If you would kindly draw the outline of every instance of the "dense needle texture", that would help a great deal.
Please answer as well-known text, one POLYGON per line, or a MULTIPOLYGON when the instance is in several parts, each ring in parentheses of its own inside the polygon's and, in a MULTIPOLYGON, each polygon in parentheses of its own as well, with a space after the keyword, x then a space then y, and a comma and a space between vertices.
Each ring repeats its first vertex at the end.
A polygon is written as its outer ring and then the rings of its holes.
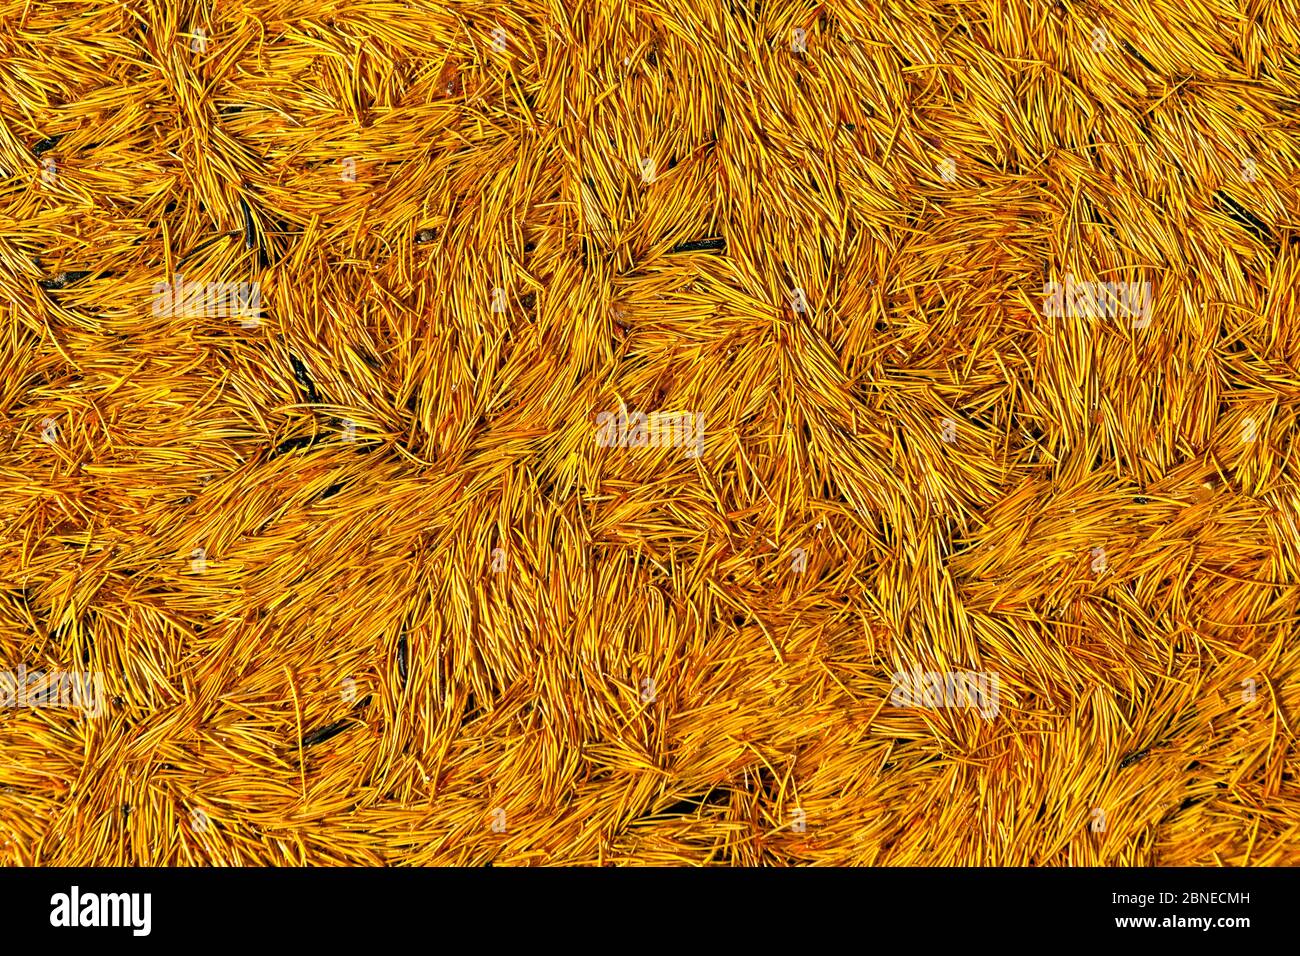
POLYGON ((1268 865, 1300 863, 1300 637, 1300 314, 1300 19, 1291 0, 852 2, 244 0, 201 5, 154 0, 0 1, 0 863, 239 865, 1268 865))

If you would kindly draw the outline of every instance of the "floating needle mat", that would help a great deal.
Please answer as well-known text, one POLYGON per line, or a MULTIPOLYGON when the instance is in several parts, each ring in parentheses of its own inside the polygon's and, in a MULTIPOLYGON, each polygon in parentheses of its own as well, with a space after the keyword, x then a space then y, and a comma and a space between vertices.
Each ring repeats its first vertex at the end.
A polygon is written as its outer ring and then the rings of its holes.
POLYGON ((1268 865, 1300 863, 1300 582, 1300 332, 1295 305, 1300 263, 1300 19, 1292 2, 778 2, 659 0, 537 3, 244 0, 218 4, 0 1, 0 862, 42 865, 1268 865))

